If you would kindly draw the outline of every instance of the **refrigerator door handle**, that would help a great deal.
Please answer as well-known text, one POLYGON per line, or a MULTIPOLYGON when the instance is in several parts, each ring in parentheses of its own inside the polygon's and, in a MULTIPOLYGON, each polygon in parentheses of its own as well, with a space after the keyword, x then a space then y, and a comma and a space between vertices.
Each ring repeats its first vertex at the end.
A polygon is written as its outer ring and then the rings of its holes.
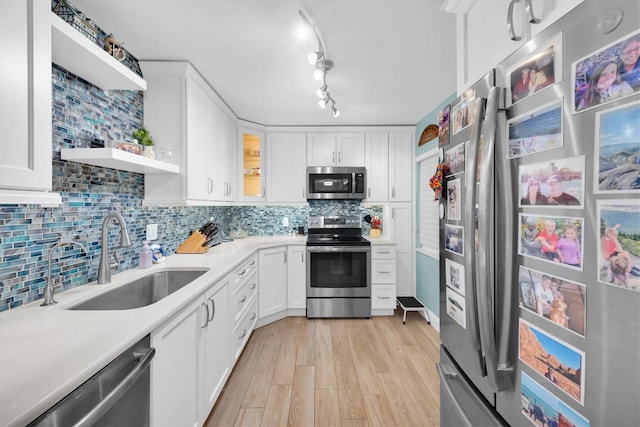
POLYGON ((510 0, 507 15, 507 29, 510 39, 514 41, 519 41, 523 37, 516 35, 513 23, 514 7, 515 3, 519 2, 521 0, 510 0))
MULTIPOLYGON (((495 207, 493 202, 495 183, 495 148, 498 111, 501 89, 493 86, 489 91, 487 102, 484 132, 485 139, 481 149, 480 181, 478 199, 478 239, 480 243, 476 254, 476 288, 478 304, 478 324, 480 335, 480 340, 485 359, 488 381, 494 392, 504 391, 508 383, 504 379, 504 373, 511 373, 511 368, 507 362, 498 360, 498 346, 494 314, 496 293, 495 288, 496 280, 495 261, 495 207)), ((511 225, 502 223, 500 224, 508 230, 512 229, 511 225)), ((502 308, 506 311, 510 311, 510 307, 508 303, 502 308)), ((511 286, 511 282, 505 282, 503 287, 507 288, 511 286)), ((501 339, 501 345, 507 345, 506 340, 501 339)), ((503 348, 499 354, 506 354, 503 348)), ((506 221, 511 217, 507 216, 506 221)))
POLYGON ((465 278, 465 288, 469 294, 468 314, 467 319, 472 345, 477 352, 473 359, 475 369, 480 376, 484 377, 486 373, 478 326, 478 302, 475 282, 476 266, 474 254, 475 250, 475 241, 473 237, 476 226, 476 213, 475 208, 477 200, 477 187, 478 155, 482 130, 482 119, 484 115, 486 104, 486 99, 478 97, 474 110, 474 115, 472 123, 471 138, 466 149, 466 155, 465 186, 467 190, 465 196, 465 206, 470 207, 464 210, 464 216, 463 221, 464 229, 472 235, 464 239, 464 260, 466 273, 465 278))

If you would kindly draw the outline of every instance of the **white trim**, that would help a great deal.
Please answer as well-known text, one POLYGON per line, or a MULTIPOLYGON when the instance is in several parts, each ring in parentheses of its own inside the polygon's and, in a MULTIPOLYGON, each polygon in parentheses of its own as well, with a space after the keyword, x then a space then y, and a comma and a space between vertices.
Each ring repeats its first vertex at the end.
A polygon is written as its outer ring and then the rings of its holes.
POLYGON ((421 247, 423 248, 418 248, 417 247, 416 252, 432 258, 436 260, 436 261, 439 260, 439 252, 437 252, 430 248, 425 248, 421 247))

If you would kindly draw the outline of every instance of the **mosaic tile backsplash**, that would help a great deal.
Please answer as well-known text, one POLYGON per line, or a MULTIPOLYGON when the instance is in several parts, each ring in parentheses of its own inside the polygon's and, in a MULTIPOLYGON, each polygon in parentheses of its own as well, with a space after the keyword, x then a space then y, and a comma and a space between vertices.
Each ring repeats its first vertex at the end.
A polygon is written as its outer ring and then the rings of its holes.
MULTIPOLYGON (((163 207, 143 207, 144 191, 144 175, 60 160, 60 149, 87 145, 96 131, 115 139, 131 138, 131 132, 143 124, 143 93, 136 91, 105 91, 55 65, 52 70, 53 107, 52 112, 53 134, 52 142, 53 190, 62 194, 63 205, 56 207, 44 207, 36 205, 5 205, 0 207, 0 311, 5 311, 42 298, 46 281, 49 250, 59 241, 77 240, 88 248, 86 255, 76 246, 59 247, 52 256, 52 278, 60 275, 62 286, 58 293, 96 280, 101 248, 101 228, 104 217, 114 209, 124 216, 134 246, 117 250, 122 260, 120 271, 137 267, 139 251, 145 238, 145 224, 158 223, 158 242, 171 255, 190 233, 211 218, 218 222, 224 232, 242 229, 250 235, 282 235, 296 232, 299 225, 306 226, 308 215, 382 215, 382 206, 366 207, 355 201, 313 201, 302 207, 279 206, 163 207), (290 227, 284 228, 281 221, 285 217, 289 218, 290 227)), ((112 224, 109 228, 109 248, 116 248, 120 238, 118 228, 112 224)), ((368 225, 363 223, 364 233, 368 232, 368 225)))

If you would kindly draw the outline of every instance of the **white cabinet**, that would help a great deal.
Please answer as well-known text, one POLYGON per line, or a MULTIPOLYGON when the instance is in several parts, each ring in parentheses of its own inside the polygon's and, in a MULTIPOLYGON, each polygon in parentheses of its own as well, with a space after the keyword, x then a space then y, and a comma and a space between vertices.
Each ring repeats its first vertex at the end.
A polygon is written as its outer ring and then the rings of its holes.
POLYGON ((366 196, 367 202, 384 202, 388 201, 389 173, 389 134, 386 132, 367 132, 365 138, 365 166, 367 173, 366 182, 367 180, 367 191, 366 196))
POLYGON ((231 352, 232 364, 236 361, 240 355, 253 330, 258 318, 258 276, 257 272, 258 264, 258 256, 252 256, 249 260, 245 261, 235 272, 236 279, 229 297, 230 316, 232 328, 231 337, 231 352))
POLYGON ((260 288, 259 295, 259 319, 281 312, 287 309, 287 252, 286 247, 280 247, 276 248, 259 250, 259 284, 260 288))
POLYGON ((230 372, 230 328, 229 324, 228 299, 230 276, 213 286, 179 313, 151 334, 151 344, 157 351, 151 366, 151 425, 166 426, 187 426, 202 425, 216 401, 230 372))
POLYGON ((288 265, 287 288, 287 309, 306 309, 306 246, 289 246, 287 250, 288 252, 288 265))
POLYGON ((201 321, 201 339, 198 366, 199 388, 199 422, 203 424, 211 411, 230 373, 231 367, 230 339, 229 308, 228 300, 229 296, 229 287, 232 275, 231 273, 223 282, 219 282, 213 289, 205 293, 203 310, 207 317, 201 321))
POLYGON ((396 296, 396 248, 392 245, 387 245, 373 244, 371 248, 371 262, 372 266, 371 271, 372 292, 371 301, 372 315, 392 315, 395 308, 396 296))
POLYGON ((223 184, 224 188, 223 197, 224 200, 233 202, 238 200, 238 194, 239 190, 238 186, 237 159, 238 130, 236 124, 230 117, 225 115, 223 122, 224 132, 224 148, 223 152, 225 158, 223 172, 223 184))
POLYGON ((396 272, 397 296, 415 296, 415 291, 413 259, 414 254, 413 231, 413 205, 410 203, 393 203, 389 205, 391 210, 390 219, 391 236, 396 244, 396 272))
POLYGON ((229 163, 228 158, 235 158, 235 118, 208 84, 191 65, 185 62, 169 62, 141 61, 140 64, 146 79, 148 88, 144 95, 145 111, 145 124, 152 134, 159 149, 171 146, 173 153, 172 163, 178 164, 182 173, 175 175, 159 174, 145 177, 145 205, 204 205, 230 201, 233 194, 229 176, 235 176, 235 162, 229 163))
POLYGON ((266 191, 264 178, 266 171, 264 166, 265 160, 265 137, 264 132, 255 129, 243 128, 239 128, 238 135, 240 151, 239 162, 239 172, 240 179, 239 184, 239 200, 244 201, 264 201, 266 191))
POLYGON ((298 202, 302 203, 306 201, 305 185, 306 175, 306 133, 269 133, 267 137, 266 149, 267 153, 267 202, 298 202))
POLYGON ((51 2, 46 0, 2 0, 0 6, 0 153, 0 204, 31 203, 61 204, 61 197, 56 193, 52 193, 52 133, 51 110, 52 95, 51 82, 51 2))
POLYGON ((307 133, 307 166, 355 166, 362 167, 365 163, 365 142, 364 133, 360 132, 345 132, 341 133, 307 133))
POLYGON ((582 2, 584 0, 487 0, 471 2, 460 2, 456 0, 445 1, 444 10, 457 13, 457 89, 460 94, 519 47, 582 2), (512 24, 513 32, 518 40, 513 40, 507 26, 509 19, 512 24))
POLYGON ((388 193, 390 202, 410 202, 413 198, 413 156, 414 152, 412 132, 389 132, 389 186, 388 193))
POLYGON ((177 315, 151 334, 151 345, 156 351, 151 367, 151 425, 158 426, 191 426, 198 425, 198 369, 197 365, 199 348, 201 321, 201 311, 202 299, 198 299, 188 306, 177 315))

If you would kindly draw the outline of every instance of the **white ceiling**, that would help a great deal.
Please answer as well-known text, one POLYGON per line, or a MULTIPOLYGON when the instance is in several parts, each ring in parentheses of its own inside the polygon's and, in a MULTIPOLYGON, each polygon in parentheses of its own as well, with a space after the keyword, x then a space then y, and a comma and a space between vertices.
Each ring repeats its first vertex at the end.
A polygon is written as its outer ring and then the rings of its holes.
POLYGON ((455 90, 455 16, 440 10, 442 0, 85 0, 70 1, 105 31, 110 32, 139 60, 187 60, 197 69, 239 118, 267 126, 292 125, 313 126, 332 125, 414 125, 455 90), (312 77, 314 67, 308 64, 306 54, 317 49, 317 42, 313 36, 303 40, 295 35, 304 24, 298 13, 299 8, 315 23, 325 46, 327 55, 336 65, 327 75, 327 84, 341 115, 334 119, 328 109, 320 109, 315 91, 322 85, 312 77))

